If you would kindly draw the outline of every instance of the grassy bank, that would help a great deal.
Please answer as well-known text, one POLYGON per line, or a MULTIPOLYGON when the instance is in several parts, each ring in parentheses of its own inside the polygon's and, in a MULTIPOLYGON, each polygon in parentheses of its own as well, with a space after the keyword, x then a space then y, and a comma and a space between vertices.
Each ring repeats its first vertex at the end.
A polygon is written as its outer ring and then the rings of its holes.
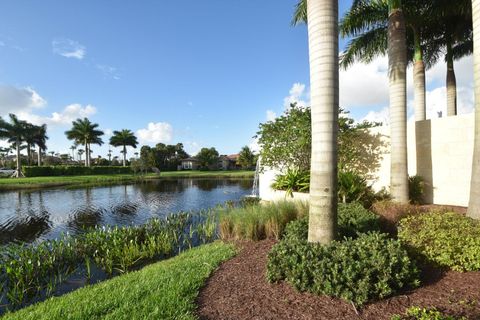
POLYGON ((174 258, 151 265, 139 271, 128 274, 88 287, 83 288, 61 297, 53 298, 11 314, 7 314, 3 319, 150 319, 195 319, 193 314, 195 307, 194 302, 200 288, 206 279, 221 262, 230 258, 235 254, 235 249, 230 245, 219 242, 214 242, 185 252, 174 258))
POLYGON ((139 175, 100 175, 78 176, 37 177, 13 179, 14 178, 4 178, 0 179, 0 191, 47 188, 55 187, 74 186, 103 185, 101 184, 119 184, 129 182, 137 182, 155 179, 170 178, 250 178, 254 176, 254 171, 176 171, 172 172, 163 172, 159 175, 155 174, 139 175))

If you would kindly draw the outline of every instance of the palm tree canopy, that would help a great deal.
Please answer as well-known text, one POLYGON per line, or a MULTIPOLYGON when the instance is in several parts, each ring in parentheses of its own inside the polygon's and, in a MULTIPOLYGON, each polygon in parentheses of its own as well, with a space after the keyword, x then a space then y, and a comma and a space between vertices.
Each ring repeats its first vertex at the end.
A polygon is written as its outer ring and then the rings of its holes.
POLYGON ((111 145, 116 147, 121 146, 130 146, 134 148, 136 148, 138 143, 137 139, 133 132, 132 131, 127 129, 124 129, 120 131, 114 131, 112 136, 110 139, 110 143, 111 145))
POLYGON ((0 116, 0 139, 7 139, 9 143, 15 143, 18 141, 23 142, 27 133, 28 128, 30 124, 28 122, 18 119, 16 115, 12 114, 9 114, 10 122, 5 121, 0 116))
POLYGON ((102 145, 103 141, 100 137, 105 133, 102 131, 97 129, 99 125, 95 123, 92 123, 89 119, 85 118, 83 119, 78 119, 72 122, 72 129, 65 132, 66 135, 69 140, 73 140, 77 144, 85 144, 85 143, 102 145))

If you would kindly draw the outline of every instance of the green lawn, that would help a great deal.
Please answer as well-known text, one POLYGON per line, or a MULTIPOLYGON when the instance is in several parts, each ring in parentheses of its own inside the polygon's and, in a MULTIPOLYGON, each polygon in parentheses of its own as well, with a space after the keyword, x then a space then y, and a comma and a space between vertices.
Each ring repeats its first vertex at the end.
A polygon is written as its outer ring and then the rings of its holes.
POLYGON ((202 285, 219 264, 235 255, 235 248, 231 245, 220 242, 217 242, 189 250, 176 257, 148 266, 139 271, 120 276, 98 284, 83 288, 60 297, 56 297, 10 314, 5 315, 2 319, 132 319, 194 319, 195 300, 202 285))
POLYGON ((39 177, 12 179, 14 178, 4 178, 0 179, 0 191, 24 189, 30 189, 67 186, 105 184, 113 184, 127 182, 142 181, 152 179, 184 177, 195 178, 245 178, 250 178, 254 176, 254 171, 175 171, 173 172, 163 172, 159 175, 155 174, 148 174, 144 176, 132 175, 100 175, 78 176, 39 177))

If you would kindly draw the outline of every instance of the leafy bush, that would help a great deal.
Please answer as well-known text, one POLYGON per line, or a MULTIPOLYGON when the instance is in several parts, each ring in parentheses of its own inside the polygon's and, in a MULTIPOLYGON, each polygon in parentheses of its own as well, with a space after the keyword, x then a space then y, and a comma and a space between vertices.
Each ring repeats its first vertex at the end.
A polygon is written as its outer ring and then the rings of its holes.
POLYGON ((303 216, 307 214, 309 208, 306 204, 299 202, 294 203, 285 201, 285 202, 274 203, 262 205, 254 205, 237 208, 225 208, 220 213, 219 231, 221 239, 234 239, 261 240, 267 238, 279 239, 284 230, 285 226, 291 221, 303 216))
POLYGON ((23 172, 26 177, 54 176, 65 176, 88 175, 99 175, 122 174, 131 174, 133 170, 129 167, 115 166, 95 166, 91 167, 79 166, 25 166, 21 168, 23 172))
POLYGON ((356 304, 361 305, 369 301, 389 296, 408 286, 414 287, 419 285, 419 271, 399 241, 388 238, 385 234, 375 233, 362 234, 356 239, 349 238, 343 241, 334 241, 327 246, 292 240, 287 241, 283 240, 273 247, 268 257, 267 277, 270 282, 285 280, 299 290, 343 298, 356 304))
POLYGON ((415 175, 417 176, 410 176, 408 180, 409 182, 409 199, 412 204, 420 204, 423 202, 424 188, 424 181, 422 177, 415 175))
POLYGON ((458 271, 476 271, 480 270, 480 222, 467 217, 462 216, 456 213, 426 213, 421 215, 411 216, 400 221, 398 238, 406 244, 420 257, 425 259, 429 262, 458 271))
POLYGON ((276 190, 285 190, 288 196, 293 196, 293 192, 308 192, 310 184, 310 174, 308 171, 304 171, 297 169, 288 169, 286 173, 281 175, 277 175, 273 184, 272 183, 272 188, 276 190))
MULTIPOLYGON (((380 226, 378 216, 366 209, 360 203, 353 203, 349 204, 339 204, 338 209, 338 229, 339 237, 342 238, 347 237, 356 238, 359 234, 366 233, 373 231, 380 231, 380 226)), ((287 241, 290 240, 296 240, 303 241, 307 239, 308 233, 308 215, 302 218, 291 222, 286 226, 283 238, 287 241)))
POLYGON ((364 203, 366 207, 370 206, 373 201, 374 193, 371 188, 368 184, 366 178, 352 171, 338 171, 338 192, 339 202, 345 203, 356 202, 360 202, 364 203))
POLYGON ((445 315, 439 311, 435 308, 422 308, 413 306, 407 309, 404 315, 394 315, 391 320, 462 320, 467 318, 461 317, 463 318, 457 318, 450 316, 445 315))

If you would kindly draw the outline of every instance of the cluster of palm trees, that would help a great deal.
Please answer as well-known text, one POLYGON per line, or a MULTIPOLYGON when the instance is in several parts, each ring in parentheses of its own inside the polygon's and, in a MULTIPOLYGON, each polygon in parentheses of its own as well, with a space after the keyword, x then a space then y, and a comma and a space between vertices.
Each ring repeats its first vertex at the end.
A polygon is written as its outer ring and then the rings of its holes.
MULTIPOLYGON (((68 139, 73 141, 75 145, 71 146, 72 152, 76 149, 78 145, 83 145, 85 149, 79 149, 78 153, 81 160, 81 155, 85 152, 85 166, 91 166, 91 144, 102 145, 103 141, 101 137, 104 135, 104 132, 98 129, 99 125, 97 123, 93 123, 87 118, 82 119, 78 119, 72 122, 72 128, 65 132, 68 139)), ((137 139, 132 130, 124 129, 119 131, 114 131, 110 139, 110 145, 117 147, 122 147, 123 161, 123 166, 126 166, 127 146, 130 146, 136 148, 138 143, 137 139)), ((109 155, 111 156, 111 151, 109 151, 109 155)))
MULTIPOLYGON (((453 61, 474 52, 476 80, 480 75, 480 0, 473 0, 353 0, 352 8, 338 24, 338 0, 299 0, 292 23, 307 22, 309 43, 312 122, 312 146, 309 241, 327 243, 334 239, 336 234, 337 138, 339 97, 338 84, 339 65, 347 66, 356 61, 368 62, 378 55, 388 54, 389 70, 391 145, 391 194, 395 201, 408 203, 408 177, 406 131, 407 98, 406 93, 406 70, 408 63, 414 63, 415 109, 416 121, 425 120, 425 69, 435 64, 443 55, 447 64, 447 115, 456 115, 456 85, 453 61), (338 33, 353 38, 341 55, 339 64, 338 39, 338 33)), ((480 102, 480 83, 476 84, 476 127, 471 191, 468 215, 480 219, 480 102)))
POLYGON ((13 147, 16 151, 16 170, 14 176, 18 177, 22 176, 20 150, 26 147, 27 151, 27 158, 28 164, 32 164, 32 148, 36 146, 38 149, 37 153, 38 157, 37 161, 39 166, 41 163, 41 155, 46 149, 46 141, 48 137, 46 133, 48 127, 44 124, 40 126, 34 125, 26 121, 18 119, 16 115, 10 113, 9 118, 9 122, 0 117, 0 139, 6 140, 13 145, 13 147))

